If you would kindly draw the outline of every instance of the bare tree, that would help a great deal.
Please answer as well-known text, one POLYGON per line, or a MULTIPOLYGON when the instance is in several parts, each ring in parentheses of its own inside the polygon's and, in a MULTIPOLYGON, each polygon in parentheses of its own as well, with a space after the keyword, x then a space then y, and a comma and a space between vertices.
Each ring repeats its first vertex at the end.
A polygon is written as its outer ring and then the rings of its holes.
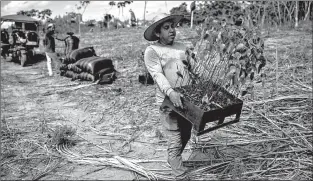
POLYGON ((296 3, 295 8, 295 28, 298 28, 298 7, 299 9, 298 4, 299 4, 297 0, 295 3, 296 3))
POLYGON ((122 10, 122 16, 124 16, 123 13, 123 8, 127 5, 125 4, 130 4, 134 1, 125 1, 121 2, 118 2, 117 4, 118 8, 121 8, 122 10))
MULTIPOLYGON (((111 7, 112 10, 113 6, 117 5, 116 4, 115 1, 110 1, 109 4, 111 7)), ((109 30, 110 26, 110 23, 109 22, 105 22, 107 23, 107 27, 109 30)), ((106 21, 105 19, 104 21, 106 21)))
POLYGON ((281 25, 281 14, 280 10, 281 12, 280 7, 280 3, 281 2, 277 1, 278 15, 278 16, 279 22, 278 20, 280 27, 281 25))
POLYGON ((110 0, 109 5, 113 7, 114 6, 117 4, 113 1, 111 1, 110 0))
POLYGON ((294 9, 293 3, 291 0, 290 5, 288 9, 288 2, 284 1, 281 2, 284 4, 286 10, 287 10, 289 17, 289 22, 293 21, 292 20, 293 9, 294 9))
POLYGON ((146 7, 147 1, 145 1, 144 10, 144 18, 143 16, 144 22, 144 27, 146 23, 145 19, 146 9, 146 7))
POLYGON ((190 6, 191 14, 191 24, 190 28, 193 28, 193 24, 194 12, 196 5, 195 6, 195 1, 193 1, 190 6))
POLYGON ((310 6, 312 1, 307 2, 306 1, 306 5, 308 3, 307 10, 307 12, 305 16, 304 21, 306 21, 310 13, 310 6))
POLYGON ((124 3, 123 2, 119 2, 118 4, 117 2, 117 6, 119 10, 119 12, 118 16, 120 16, 120 9, 123 5, 124 3))
POLYGON ((82 21, 82 17, 87 7, 90 3, 90 1, 79 1, 79 5, 75 4, 77 5, 75 5, 77 10, 80 11, 82 8, 83 10, 83 12, 82 13, 78 13, 78 17, 79 31, 79 36, 81 36, 81 32, 80 23, 82 21))
POLYGON ((261 22, 261 26, 264 27, 265 15, 266 17, 267 11, 266 11, 268 4, 267 6, 267 2, 266 1, 264 5, 263 3, 263 13, 261 22))

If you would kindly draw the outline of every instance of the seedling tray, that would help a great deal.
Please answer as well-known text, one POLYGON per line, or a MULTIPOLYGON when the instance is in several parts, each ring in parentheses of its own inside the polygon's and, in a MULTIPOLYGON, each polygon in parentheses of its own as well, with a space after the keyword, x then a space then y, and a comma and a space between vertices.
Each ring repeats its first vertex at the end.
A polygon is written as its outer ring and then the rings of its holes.
MULTIPOLYGON (((231 124, 239 122, 242 109, 243 101, 239 99, 233 95, 223 88, 215 84, 211 83, 213 89, 218 91, 218 96, 221 96, 230 100, 225 106, 225 102, 222 107, 217 106, 209 109, 211 110, 203 108, 203 106, 196 105, 187 95, 182 98, 182 102, 185 109, 178 108, 174 106, 168 97, 165 98, 161 106, 163 108, 167 107, 171 109, 192 123, 193 127, 196 132, 197 136, 201 135, 231 124), (216 122, 215 126, 204 129, 208 122, 216 122), (236 114, 235 119, 225 122, 224 122, 226 117, 232 116, 236 114)), ((178 89, 177 91, 190 89, 190 86, 185 86, 178 89)), ((199 86, 202 87, 204 86, 199 86)))

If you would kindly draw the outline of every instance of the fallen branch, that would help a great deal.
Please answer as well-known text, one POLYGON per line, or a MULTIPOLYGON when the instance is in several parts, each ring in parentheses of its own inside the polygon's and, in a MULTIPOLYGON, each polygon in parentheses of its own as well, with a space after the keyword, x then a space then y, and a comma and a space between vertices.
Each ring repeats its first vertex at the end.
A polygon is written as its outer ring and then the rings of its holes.
POLYGON ((47 175, 48 173, 53 171, 59 166, 60 162, 59 162, 55 163, 55 164, 51 166, 48 164, 46 168, 45 168, 43 172, 35 176, 32 180, 38 180, 43 177, 47 175))
POLYGON ((79 83, 74 83, 72 84, 58 85, 51 85, 48 87, 54 87, 52 88, 61 87, 66 87, 75 85, 79 85, 79 83))
POLYGON ((65 90, 50 91, 43 93, 44 96, 46 96, 54 94, 58 94, 63 93, 68 91, 72 91, 83 88, 92 86, 98 84, 98 81, 95 82, 90 84, 84 85, 80 85, 75 87, 64 89, 65 90))
MULTIPOLYGON (((228 143, 215 143, 213 142, 209 144, 211 145, 205 146, 201 146, 201 148, 211 148, 223 146, 233 146, 240 145, 257 144, 267 142, 278 141, 282 141, 287 140, 291 138, 292 139, 298 138, 302 138, 302 136, 295 136, 294 137, 286 138, 280 138, 266 139, 251 141, 234 142, 228 143)), ((156 151, 164 151, 168 149, 166 149, 156 149, 156 151)), ((304 137, 312 137, 313 135, 305 135, 307 136, 303 136, 304 137)), ((191 148, 185 148, 185 150, 195 149, 190 147, 191 148)), ((200 144, 202 143, 197 143, 200 144)))
POLYGON ((284 100, 293 99, 312 99, 312 96, 308 94, 302 94, 300 95, 292 95, 279 97, 274 99, 270 99, 259 101, 249 102, 245 103, 245 105, 260 104, 262 104, 272 102, 284 100))
POLYGON ((293 142, 294 143, 296 144, 295 140, 278 126, 270 119, 261 113, 257 111, 254 109, 252 109, 251 107, 249 108, 255 112, 260 115, 272 124, 277 128, 286 136, 290 138, 293 142))
MULTIPOLYGON (((285 167, 285 168, 271 169, 271 171, 280 171, 294 169, 296 168, 292 167, 285 167)), ((244 175, 253 174, 258 173, 262 172, 261 173, 267 170, 260 170, 258 171, 253 171, 242 173, 244 175)), ((297 169, 304 169, 308 167, 306 167, 300 167, 297 169)))

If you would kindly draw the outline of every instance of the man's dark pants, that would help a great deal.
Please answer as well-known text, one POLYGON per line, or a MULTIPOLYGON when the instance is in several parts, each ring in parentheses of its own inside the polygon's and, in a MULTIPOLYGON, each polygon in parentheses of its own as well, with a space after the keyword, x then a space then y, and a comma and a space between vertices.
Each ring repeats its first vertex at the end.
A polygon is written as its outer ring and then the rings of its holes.
POLYGON ((191 136, 192 124, 187 120, 178 114, 171 110, 166 108, 161 108, 160 111, 160 120, 164 128, 164 136, 167 138, 168 142, 168 147, 167 151, 168 155, 168 162, 172 168, 172 171, 174 175, 178 178, 182 176, 186 173, 187 169, 183 164, 182 159, 182 153, 191 136))

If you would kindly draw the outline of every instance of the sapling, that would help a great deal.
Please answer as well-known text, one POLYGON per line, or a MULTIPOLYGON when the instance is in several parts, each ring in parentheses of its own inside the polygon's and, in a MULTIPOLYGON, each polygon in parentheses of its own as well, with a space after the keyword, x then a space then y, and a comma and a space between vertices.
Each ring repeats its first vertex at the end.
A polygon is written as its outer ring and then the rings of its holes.
MULTIPOLYGON (((182 78, 182 83, 186 77, 191 78, 186 85, 190 85, 190 81, 196 81, 198 85, 193 85, 189 88, 184 90, 184 94, 190 94, 190 97, 198 98, 201 103, 209 105, 214 103, 215 106, 219 107, 230 103, 231 99, 226 96, 223 91, 225 90, 236 97, 239 93, 243 96, 250 92, 252 95, 253 85, 244 86, 248 80, 252 81, 266 64, 266 60, 263 54, 264 46, 264 42, 260 37, 259 29, 252 27, 246 26, 246 23, 235 24, 231 19, 227 19, 232 16, 214 16, 207 17, 201 28, 197 28, 197 32, 200 38, 194 43, 194 49, 187 49, 185 53, 188 60, 183 61, 185 68, 182 72, 178 71, 177 75, 182 78), (193 71, 190 71, 189 62, 192 58, 194 62, 193 71)), ((242 15, 242 21, 245 22, 248 18, 242 15)), ((236 14, 237 12, 230 12, 236 14)))

